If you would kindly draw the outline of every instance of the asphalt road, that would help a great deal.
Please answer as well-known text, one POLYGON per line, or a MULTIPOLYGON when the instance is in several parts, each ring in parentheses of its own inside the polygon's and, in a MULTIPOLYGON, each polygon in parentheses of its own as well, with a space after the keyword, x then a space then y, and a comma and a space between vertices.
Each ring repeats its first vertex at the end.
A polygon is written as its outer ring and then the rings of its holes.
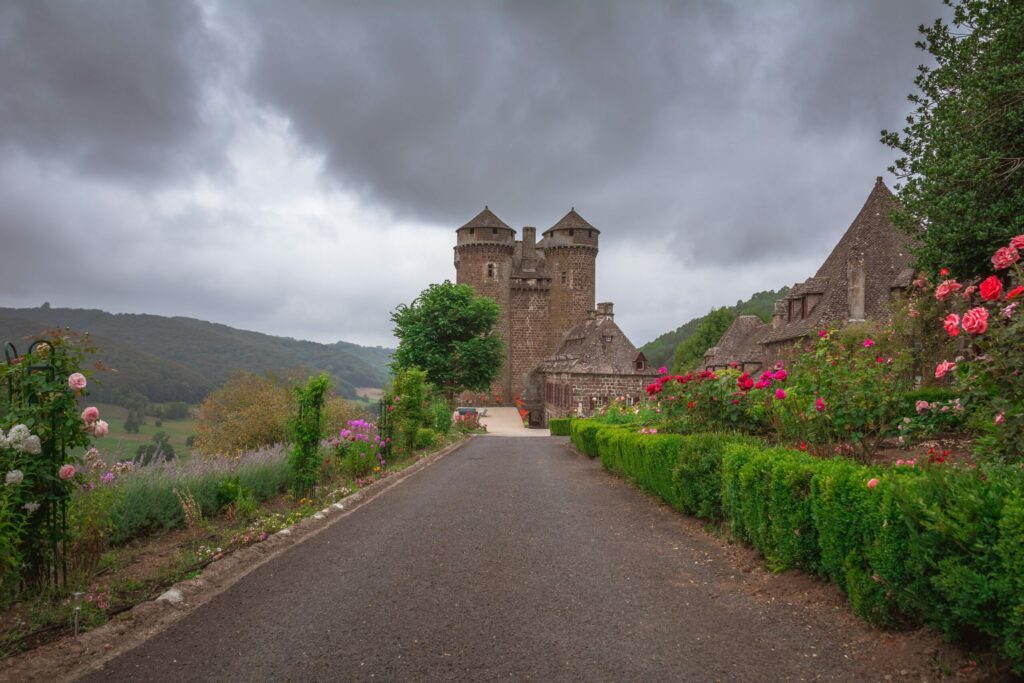
POLYGON ((489 680, 821 680, 864 680, 872 677, 844 654, 844 634, 828 616, 754 598, 736 587, 739 580, 716 541, 683 525, 673 513, 564 447, 565 439, 480 437, 255 571, 145 644, 115 659, 88 680, 207 681, 489 680))

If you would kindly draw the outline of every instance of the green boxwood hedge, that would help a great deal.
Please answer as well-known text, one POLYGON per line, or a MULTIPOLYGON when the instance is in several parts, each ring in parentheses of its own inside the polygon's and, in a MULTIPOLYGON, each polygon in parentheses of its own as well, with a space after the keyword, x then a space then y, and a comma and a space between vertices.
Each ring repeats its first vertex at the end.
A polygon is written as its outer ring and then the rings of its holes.
POLYGON ((773 570, 798 569, 833 580, 847 595, 855 612, 870 622, 888 627, 928 624, 954 640, 970 645, 992 644, 1024 674, 1024 468, 1008 466, 973 468, 936 466, 924 469, 863 466, 844 459, 818 459, 801 452, 770 447, 749 438, 719 434, 640 434, 637 427, 613 427, 590 420, 574 420, 570 427, 576 447, 591 456, 600 456, 604 466, 656 494, 682 512, 725 523, 735 536, 760 550, 773 570))
POLYGON ((552 418, 547 421, 551 436, 571 436, 570 425, 573 419, 574 418, 552 418))

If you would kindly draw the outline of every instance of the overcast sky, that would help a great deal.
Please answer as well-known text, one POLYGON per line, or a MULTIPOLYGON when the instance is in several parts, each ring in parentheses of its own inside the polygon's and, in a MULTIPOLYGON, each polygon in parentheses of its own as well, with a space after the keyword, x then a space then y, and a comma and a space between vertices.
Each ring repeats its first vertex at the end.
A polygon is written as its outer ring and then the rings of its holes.
POLYGON ((811 276, 858 211, 878 174, 884 176, 895 155, 878 142, 880 129, 901 126, 918 64, 927 56, 914 47, 918 25, 944 14, 940 0, 816 0, 644 2, 337 2, 0 0, 0 307, 59 306, 189 316, 293 338, 393 345, 389 312, 431 283, 453 278, 454 230, 487 205, 510 226, 548 228, 572 207, 601 231, 597 297, 616 302, 617 321, 638 346, 710 308, 811 276))

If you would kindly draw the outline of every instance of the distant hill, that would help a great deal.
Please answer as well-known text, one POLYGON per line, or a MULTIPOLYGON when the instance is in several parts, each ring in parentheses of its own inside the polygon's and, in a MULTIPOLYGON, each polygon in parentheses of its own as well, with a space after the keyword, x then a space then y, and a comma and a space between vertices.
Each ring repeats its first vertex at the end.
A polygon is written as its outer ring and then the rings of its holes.
POLYGON ((314 371, 326 371, 332 376, 341 395, 354 399, 356 387, 380 387, 386 382, 392 349, 365 347, 345 342, 325 344, 272 336, 190 318, 137 314, 112 314, 98 310, 41 307, 32 309, 0 308, 0 342, 10 340, 23 350, 25 339, 34 337, 48 329, 68 327, 78 332, 89 332, 99 351, 94 358, 117 371, 97 373, 92 396, 101 401, 120 404, 131 392, 138 392, 153 402, 182 401, 194 403, 219 386, 235 369, 261 372, 303 368, 314 371))
MULTIPOLYGON (((664 333, 640 348, 647 358, 650 365, 654 367, 671 366, 674 352, 677 346, 692 335, 707 315, 689 320, 674 331, 664 333)), ((739 301, 731 308, 735 315, 757 315, 765 321, 770 321, 773 312, 775 300, 784 296, 789 291, 789 287, 783 287, 779 290, 770 290, 756 293, 749 299, 745 301, 739 301)))

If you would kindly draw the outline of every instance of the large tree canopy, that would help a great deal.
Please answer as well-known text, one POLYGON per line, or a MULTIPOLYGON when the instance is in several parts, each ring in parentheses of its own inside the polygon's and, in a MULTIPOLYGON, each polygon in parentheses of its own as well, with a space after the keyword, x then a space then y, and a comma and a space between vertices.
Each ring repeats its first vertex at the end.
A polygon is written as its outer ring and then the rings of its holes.
POLYGON ((692 335, 680 343, 675 350, 673 362, 673 372, 685 372, 696 369, 701 363, 707 350, 716 344, 734 321, 737 314, 733 308, 723 307, 711 311, 703 318, 692 335))
POLYGON ((500 315, 500 308, 492 298, 476 295, 471 286, 446 282, 429 286, 409 305, 401 304, 392 314, 395 334, 400 340, 391 365, 396 371, 416 367, 426 371, 429 380, 451 398, 460 390, 486 391, 501 371, 505 346, 493 329, 500 315))
POLYGON ((921 92, 908 96, 915 108, 902 132, 882 131, 882 142, 904 154, 891 169, 904 181, 896 186, 904 209, 894 217, 898 225, 919 238, 919 267, 933 274, 947 266, 955 277, 970 278, 991 272, 990 255, 1024 228, 1024 2, 1013 0, 943 0, 955 10, 951 24, 938 20, 931 27, 919 27, 924 38, 916 44, 935 58, 935 67, 921 66, 915 82, 921 92))

